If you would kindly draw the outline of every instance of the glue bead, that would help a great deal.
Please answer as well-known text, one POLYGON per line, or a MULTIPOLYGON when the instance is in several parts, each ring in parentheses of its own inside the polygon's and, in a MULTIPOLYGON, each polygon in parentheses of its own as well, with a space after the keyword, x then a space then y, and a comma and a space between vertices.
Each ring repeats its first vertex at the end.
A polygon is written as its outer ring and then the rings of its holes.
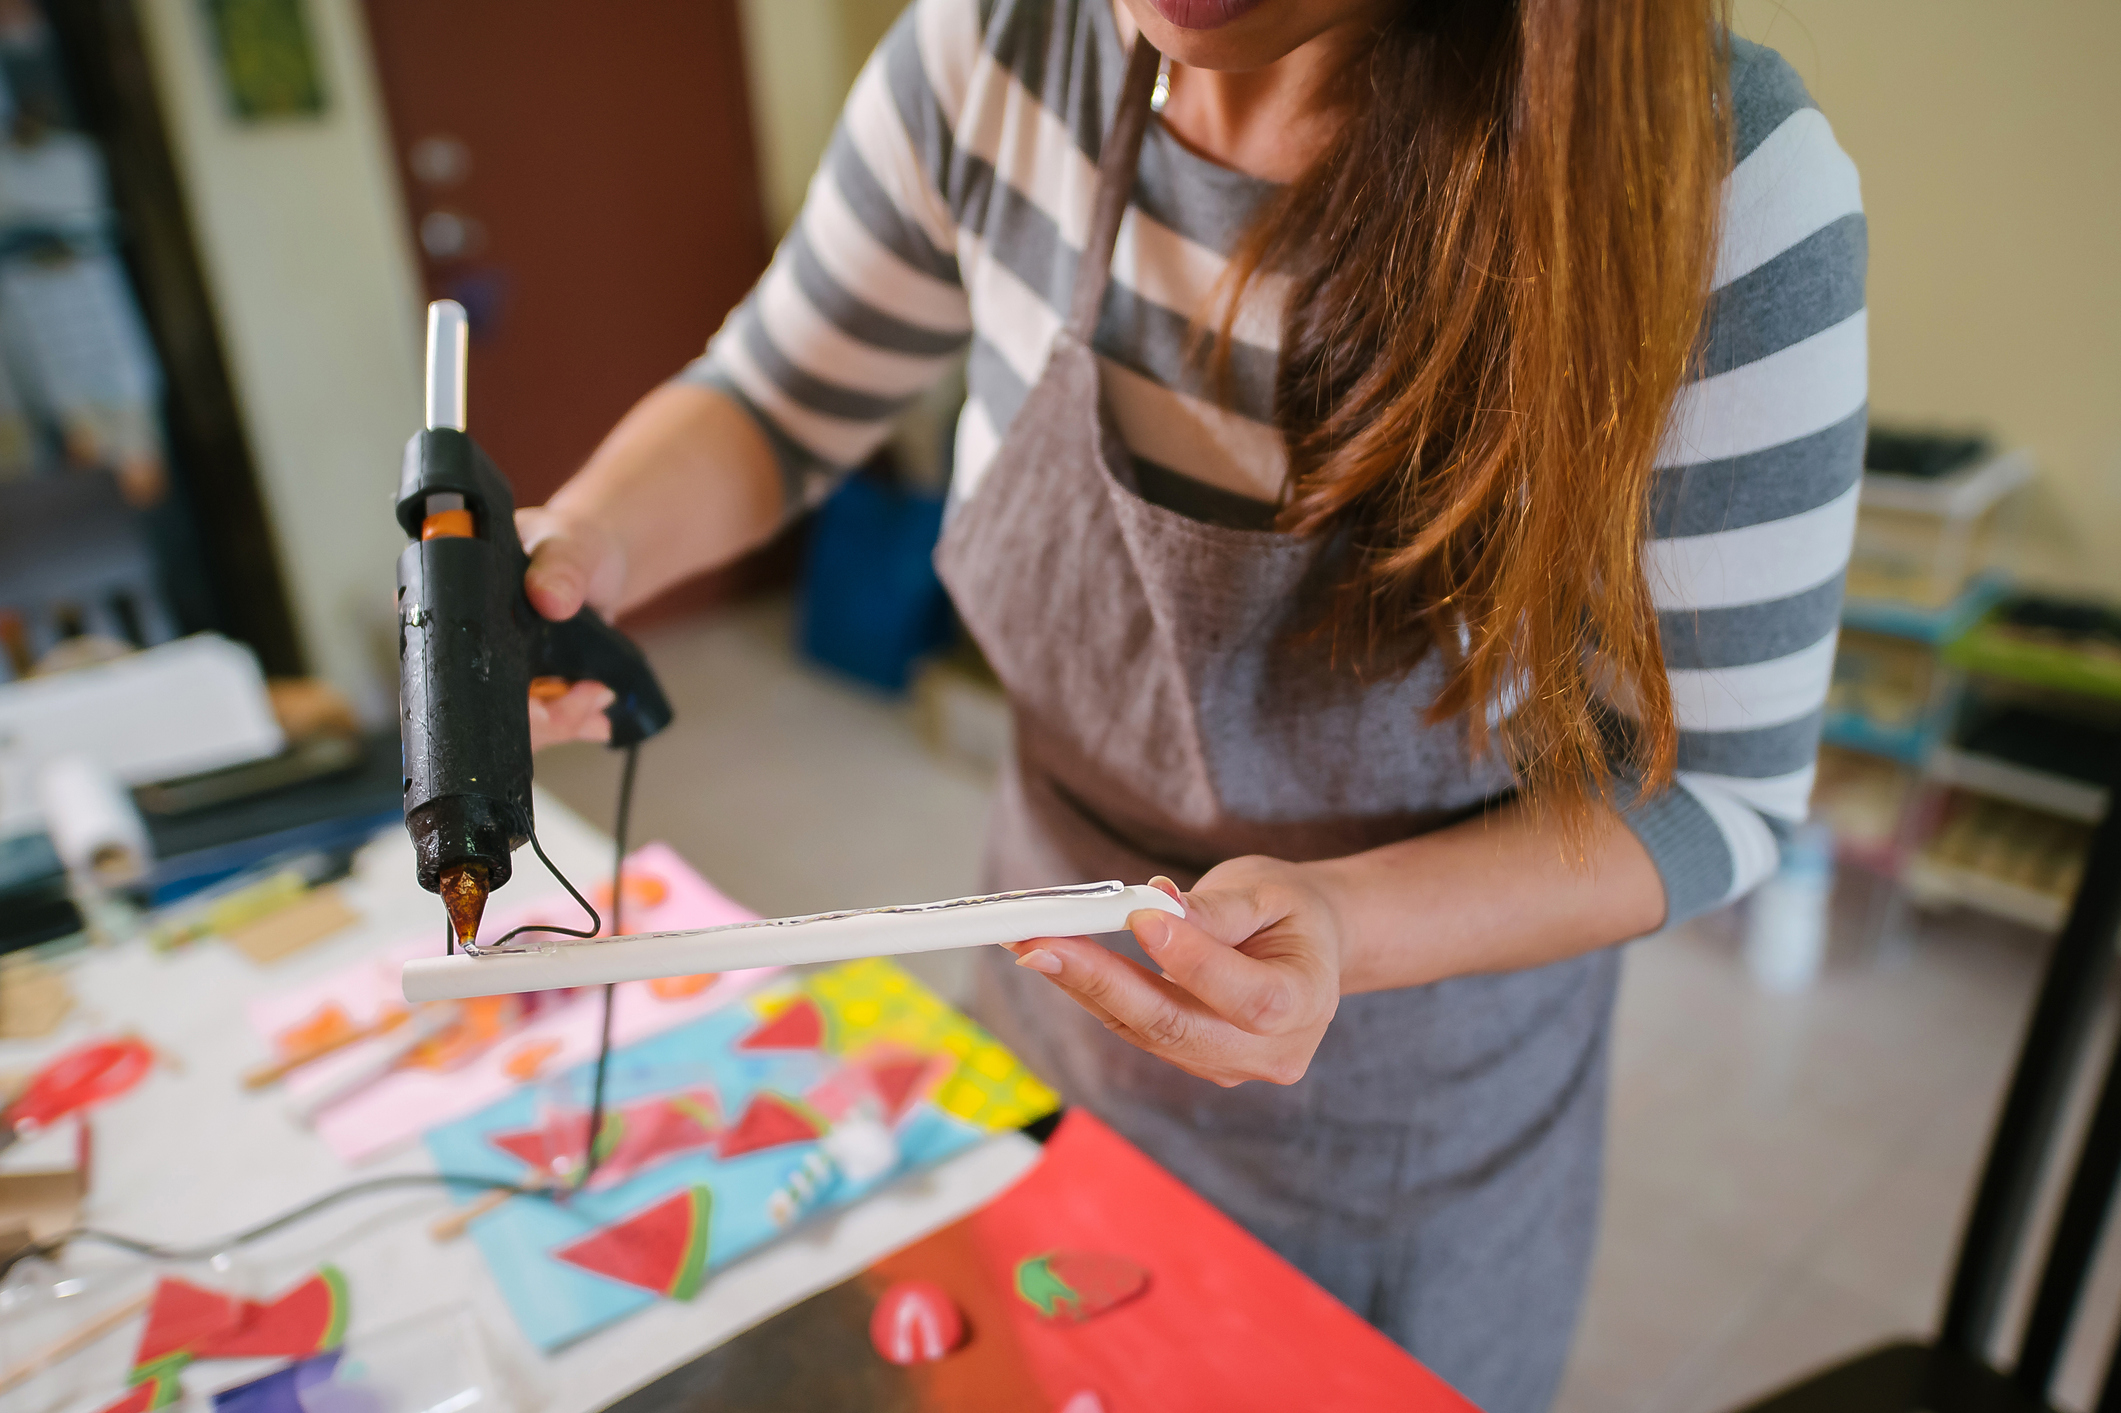
POLYGON ((884 1289, 873 1311, 870 1327, 871 1342, 881 1357, 893 1364, 902 1366, 942 1359, 964 1341, 965 1328, 962 1313, 947 1292, 930 1281, 899 1281, 884 1289))

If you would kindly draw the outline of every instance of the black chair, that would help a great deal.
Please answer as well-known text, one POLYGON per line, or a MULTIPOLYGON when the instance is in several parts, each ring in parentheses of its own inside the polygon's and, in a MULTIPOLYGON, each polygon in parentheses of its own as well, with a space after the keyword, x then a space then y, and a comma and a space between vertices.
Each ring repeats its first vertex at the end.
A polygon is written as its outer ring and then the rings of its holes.
MULTIPOLYGON (((2052 954, 1996 1127, 1965 1231, 1938 1335, 1933 1343, 1897 1342, 1869 1351, 1749 1406, 1742 1413, 2053 1413, 2049 1391, 2121 1173, 2121 1045, 2117 1045, 2077 1154, 2076 1167, 2051 1236, 2018 1356, 2007 1373, 1989 1364, 1987 1353, 2013 1269, 2028 1240, 2031 1208, 2058 1135, 2060 1116, 2114 963, 2117 925, 2121 925, 2121 789, 2110 788, 2108 808, 2094 834, 2082 881, 2052 954)), ((2121 1346, 2110 1357, 2095 1413, 2121 1413, 2121 1346)))

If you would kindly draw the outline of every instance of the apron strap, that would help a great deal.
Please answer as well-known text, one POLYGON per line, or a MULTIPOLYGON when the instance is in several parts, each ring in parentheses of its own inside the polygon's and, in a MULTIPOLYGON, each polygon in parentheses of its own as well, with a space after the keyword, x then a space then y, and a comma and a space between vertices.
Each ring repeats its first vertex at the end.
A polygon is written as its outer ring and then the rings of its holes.
POLYGON ((1145 35, 1138 35, 1132 48, 1112 129, 1106 136, 1101 153, 1096 191, 1085 244, 1076 272, 1067 329, 1078 341, 1088 347, 1096 330, 1118 229, 1134 184, 1139 152, 1151 110, 1151 94, 1162 57, 1145 35))

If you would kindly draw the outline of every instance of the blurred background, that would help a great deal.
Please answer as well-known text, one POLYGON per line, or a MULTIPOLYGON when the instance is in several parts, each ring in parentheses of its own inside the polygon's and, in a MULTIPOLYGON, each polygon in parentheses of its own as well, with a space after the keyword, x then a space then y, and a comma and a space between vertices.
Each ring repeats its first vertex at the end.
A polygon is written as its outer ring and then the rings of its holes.
MULTIPOLYGON (((228 876, 270 839, 337 846, 396 810, 393 497, 402 442, 420 423, 421 307, 450 296, 472 315, 470 428, 532 505, 559 486, 631 401, 698 353, 790 224, 852 77, 899 7, 885 0, 0 0, 0 684, 0 763, 20 725, 7 693, 205 632, 241 645, 273 718, 200 756, 128 765, 164 888, 228 876)), ((2121 195, 2120 7, 2094 0, 1995 5, 1879 0, 1744 0, 1736 26, 1795 65, 1860 169, 1869 224, 1872 446, 1814 819, 1755 901, 1631 947, 1621 1006, 1605 1222, 1590 1304, 1560 1406, 1567 1413, 1721 1410, 1879 1337, 1932 1331, 2004 1085, 2121 755, 2121 195)), ((677 725, 651 748, 635 837, 665 839, 735 899, 768 914, 974 891, 986 792, 1008 736, 1000 697, 919 573, 948 479, 948 389, 910 415, 876 465, 753 560, 676 591, 633 621, 677 706, 677 725)), ((2091 1406, 2121 1302, 2121 1258, 2100 1259, 2057 1386, 2064 1406, 2091 1406)), ((19 943, 65 934, 83 922, 43 853, 0 878, 19 943)), ((540 781, 596 824, 607 821, 615 766, 601 750, 569 747, 540 761, 540 781)), ((2019 1273, 2002 1330, 2023 1324, 2033 1278, 2019 1273)), ((0 777, 0 826, 23 797, 21 771, 0 777)), ((963 983, 947 956, 925 972, 947 991, 963 983)))

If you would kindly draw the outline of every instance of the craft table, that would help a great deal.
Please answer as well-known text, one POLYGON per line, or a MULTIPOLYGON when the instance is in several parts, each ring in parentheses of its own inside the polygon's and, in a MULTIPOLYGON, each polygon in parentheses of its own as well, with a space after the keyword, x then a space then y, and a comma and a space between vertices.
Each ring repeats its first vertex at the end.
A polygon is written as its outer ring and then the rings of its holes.
MULTIPOLYGON (((73 961, 65 969, 78 1005, 59 1032, 38 1042, 0 1042, 0 1069, 26 1069, 85 1039, 134 1029, 177 1062, 96 1115, 94 1172, 83 1221, 96 1227, 165 1244, 194 1244, 249 1226, 350 1181, 379 1174, 433 1171, 425 1147, 413 1145, 355 1169, 340 1163, 319 1139, 287 1118, 279 1092, 246 1093, 238 1076, 266 1050, 243 1016, 251 999, 326 975, 425 930, 441 936, 441 909, 415 882, 411 846, 401 830, 388 830, 362 852, 342 888, 362 922, 268 970, 212 939, 163 956, 135 941, 73 961)), ((519 1335, 473 1242, 435 1243, 427 1224, 450 1208, 444 1191, 415 1189, 361 1198, 247 1249, 261 1266, 288 1273, 328 1260, 347 1277, 352 1335, 456 1308, 469 1310, 516 1405, 542 1413, 588 1413, 977 1207, 1010 1185, 1037 1161, 1037 1145, 1014 1133, 1001 1135, 834 1215, 804 1225, 788 1238, 716 1274, 691 1302, 664 1302, 551 1356, 539 1353, 519 1335)), ((610 870, 610 840, 543 794, 536 805, 541 838, 556 863, 585 888, 610 870)), ((561 892, 526 848, 496 908, 561 892)), ((186 1372, 185 1388, 196 1395, 252 1378, 257 1369, 202 1364, 186 1372)), ((82 1245, 67 1257, 70 1270, 126 1259, 82 1245)))

